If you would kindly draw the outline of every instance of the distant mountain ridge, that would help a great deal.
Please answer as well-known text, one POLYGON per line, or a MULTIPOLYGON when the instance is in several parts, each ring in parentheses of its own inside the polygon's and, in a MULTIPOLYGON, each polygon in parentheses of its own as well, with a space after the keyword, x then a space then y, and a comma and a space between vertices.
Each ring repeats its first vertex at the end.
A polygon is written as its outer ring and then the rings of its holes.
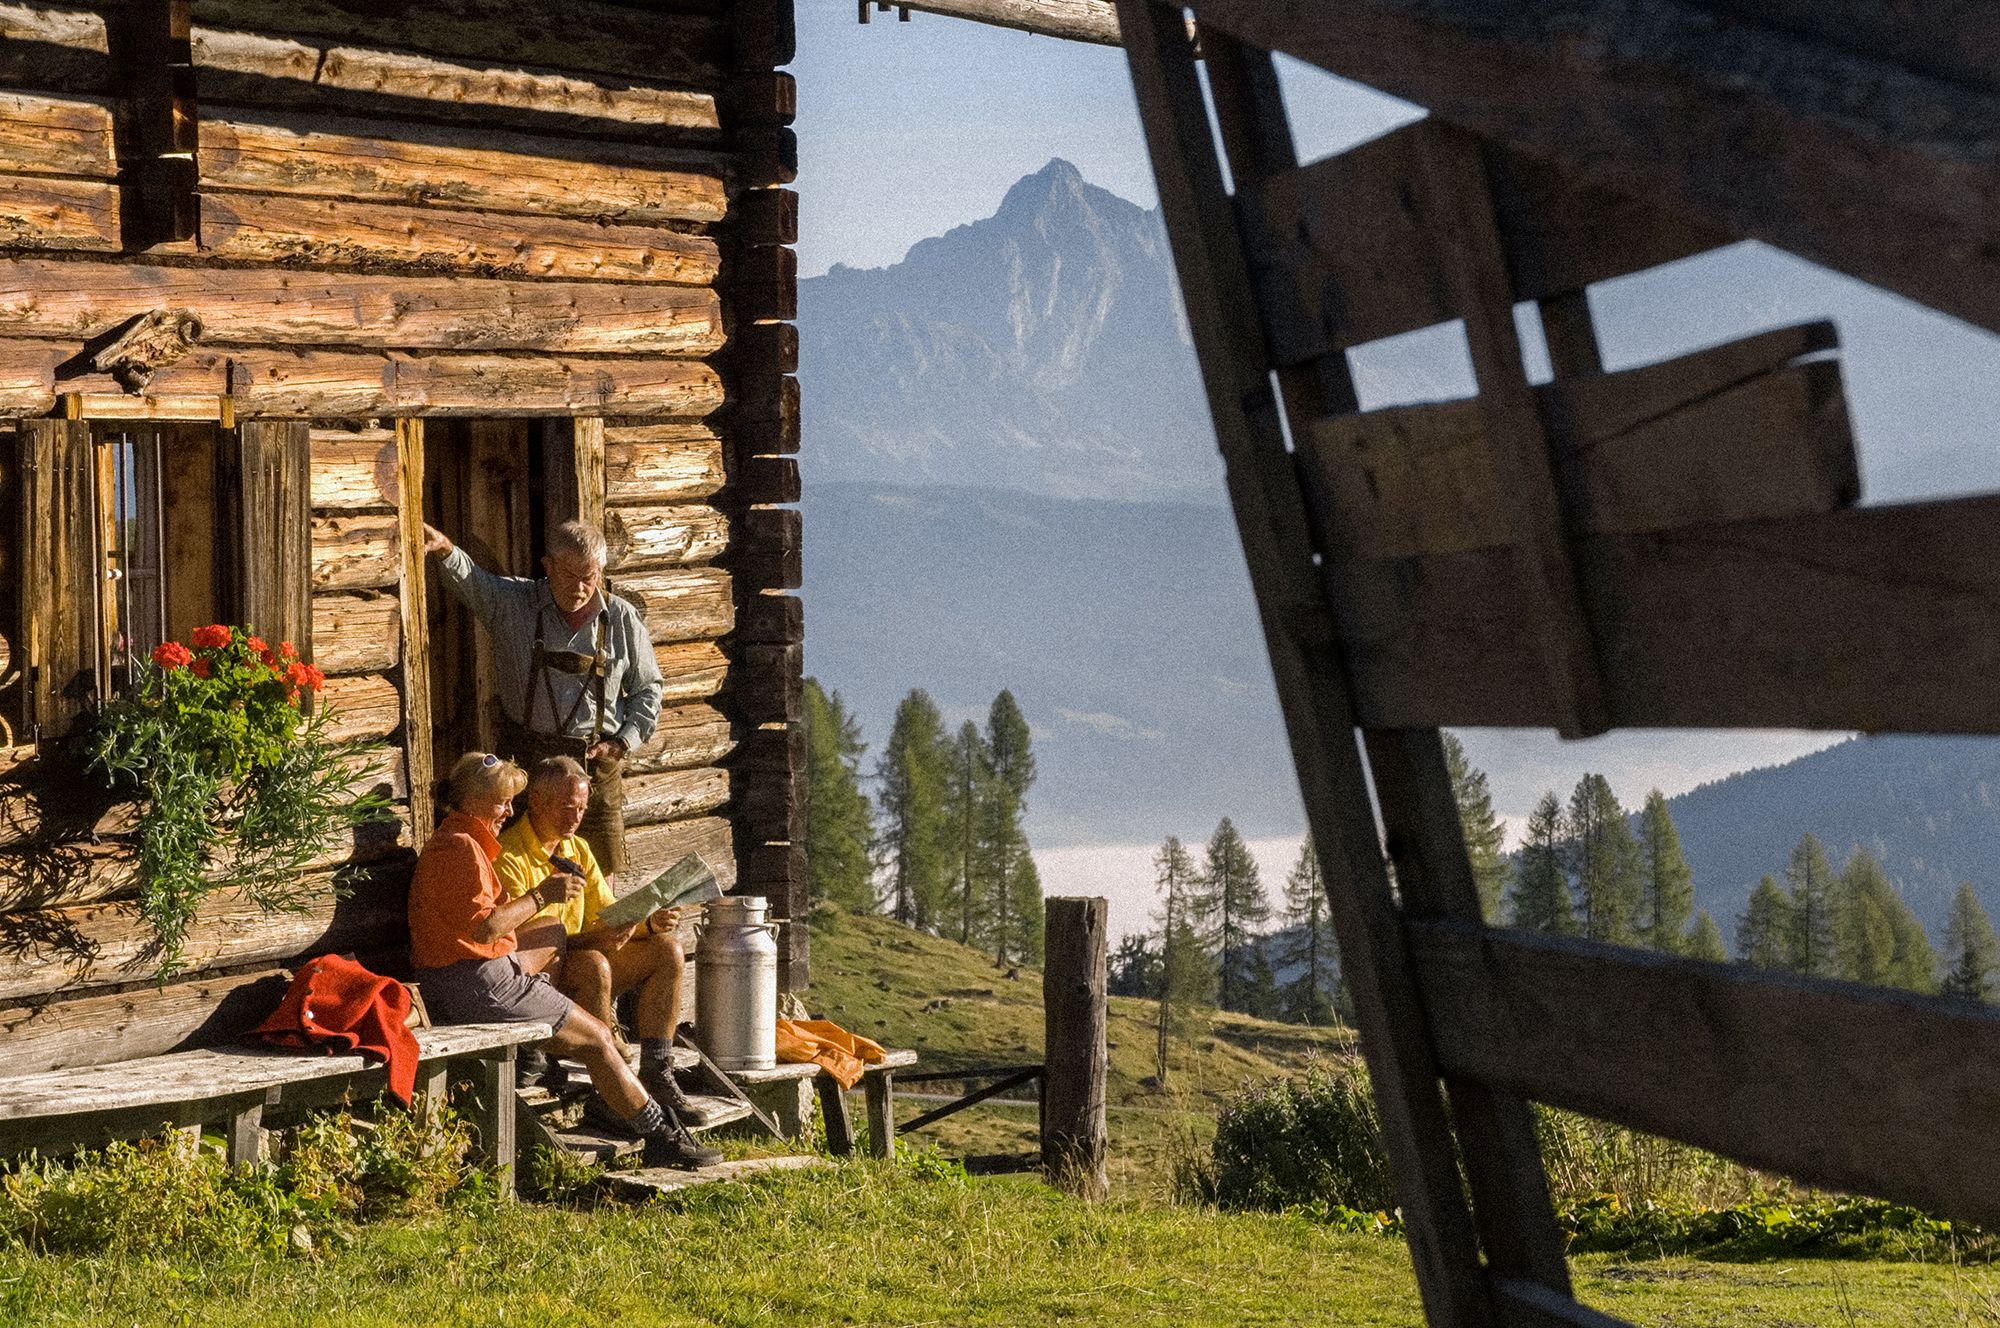
POLYGON ((810 482, 930 483, 1015 488, 1057 497, 1220 502, 1219 468, 1195 360, 1179 310, 1161 216, 1086 182, 1072 164, 1058 159, 1012 186, 994 215, 917 243, 900 263, 881 269, 834 268, 800 283, 801 379, 806 405, 804 462, 810 482))
POLYGON ((2000 917, 2000 742, 1990 738, 1895 736, 1853 739, 1784 764, 1735 774, 1668 800, 1694 878, 1698 905, 1711 911, 1728 939, 1757 879, 1766 874, 1779 877, 1799 836, 1809 831, 1819 838, 1837 868, 1856 844, 1872 851, 1935 939, 1940 936, 1951 898, 1961 881, 1971 880, 1988 910, 2000 917))

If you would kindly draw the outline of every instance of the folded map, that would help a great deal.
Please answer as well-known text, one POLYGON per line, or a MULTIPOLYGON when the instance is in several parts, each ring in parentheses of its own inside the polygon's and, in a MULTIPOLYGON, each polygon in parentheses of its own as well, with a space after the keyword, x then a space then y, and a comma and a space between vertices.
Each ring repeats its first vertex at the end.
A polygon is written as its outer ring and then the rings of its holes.
POLYGON ((596 923, 609 928, 639 924, 659 909, 702 904, 721 897, 722 892, 712 871, 698 854, 690 853, 668 867, 651 880, 619 898, 596 914, 596 923))

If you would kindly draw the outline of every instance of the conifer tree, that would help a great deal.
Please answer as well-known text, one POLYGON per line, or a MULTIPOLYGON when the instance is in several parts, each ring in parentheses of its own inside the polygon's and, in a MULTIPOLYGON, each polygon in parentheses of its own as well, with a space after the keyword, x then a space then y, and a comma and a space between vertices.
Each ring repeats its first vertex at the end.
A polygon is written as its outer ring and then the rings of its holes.
POLYGON ((1736 933, 1737 960, 1761 968, 1775 970, 1789 970, 1792 964, 1792 936, 1793 926, 1791 901, 1771 876, 1765 875, 1751 894, 1745 911, 1738 919, 1736 933))
POLYGON ((1833 974, 1849 980, 1877 986, 1889 986, 1895 955, 1896 933, 1889 902, 1894 893, 1878 861, 1858 845, 1851 852, 1832 893, 1834 945, 1833 974))
POLYGON ((971 945, 982 919, 985 883, 980 854, 982 814, 987 808, 988 761, 985 742, 976 724, 968 720, 962 725, 955 740, 948 746, 945 835, 950 884, 949 901, 941 919, 943 931, 956 936, 961 944, 971 945))
POLYGON ((1630 945, 1634 940, 1632 923, 1639 904, 1641 885, 1640 850, 1623 810, 1603 775, 1585 774, 1574 789, 1565 820, 1567 866, 1574 883, 1578 928, 1584 937, 1609 944, 1630 945))
POLYGON ((1204 876, 1207 896, 1213 901, 1218 957, 1218 1002, 1224 1010, 1240 1010, 1246 987, 1250 957, 1257 929, 1269 918, 1269 907, 1254 858, 1230 820, 1225 816, 1208 843, 1204 876))
POLYGON ((1894 939, 1889 984, 1896 988, 1922 994, 1936 994, 1939 989, 1938 957, 1920 922, 1900 892, 1892 892, 1890 916, 1894 939))
POLYGON ((1833 975, 1837 961, 1834 927, 1835 877, 1818 840, 1807 832, 1796 845, 1785 873, 1790 906, 1789 969, 1802 975, 1833 975))
POLYGON ((1562 809, 1555 792, 1546 790, 1529 816, 1509 904, 1511 926, 1563 935, 1576 934, 1567 879, 1563 868, 1562 809))
POLYGON ((1161 996, 1162 965, 1160 952, 1151 944, 1151 938, 1142 933, 1128 933, 1109 954, 1107 964, 1107 990, 1109 995, 1158 1000, 1161 996))
POLYGON ((1334 1017, 1333 995, 1336 983, 1335 946, 1323 878, 1312 839, 1308 834, 1284 886, 1284 916, 1291 945, 1284 962, 1299 966, 1298 975, 1282 989, 1280 1003, 1283 1018, 1310 1026, 1331 1023, 1334 1017))
POLYGON ((814 678, 805 679, 803 714, 807 754, 808 789, 806 846, 809 888, 813 897, 827 899, 852 912, 873 912, 876 905, 871 856, 874 834, 869 804, 859 785, 859 761, 866 749, 857 720, 847 712, 838 692, 826 693, 814 678))
POLYGON ((953 877, 947 832, 947 802, 949 790, 948 746, 939 709, 927 693, 919 689, 908 694, 897 708, 888 741, 877 769, 883 823, 879 847, 887 877, 887 902, 896 921, 932 931, 940 927, 953 877))
POLYGON ((1668 953, 1683 951, 1693 907, 1694 885, 1664 795, 1656 788, 1649 793, 1640 816, 1639 840, 1641 857, 1640 900, 1635 929, 1640 945, 1668 953))
POLYGON ((1447 766, 1483 918, 1490 923, 1498 921, 1508 875, 1504 851, 1507 832, 1493 808, 1487 774, 1469 763, 1459 738, 1446 731, 1442 736, 1447 766))
POLYGON ((1010 691, 1003 690, 991 705, 984 741, 977 852, 980 858, 979 874, 987 883, 990 895, 982 911, 987 919, 985 930, 997 964, 1003 966, 1024 956, 1024 947, 1039 951, 1039 942, 1023 941, 1030 921, 1036 938, 1040 936, 1041 902, 1038 873, 1032 867, 1024 825, 1027 792, 1035 777, 1030 730, 1010 691))
POLYGON ((1193 1011, 1213 999, 1214 968, 1193 915, 1200 906, 1201 885, 1194 862, 1177 837, 1168 836, 1155 855, 1156 887, 1161 897, 1161 909, 1156 916, 1161 928, 1161 984, 1157 1026, 1157 1078, 1163 1085, 1167 1079, 1169 1036, 1186 1029, 1192 1023, 1193 1011))
POLYGON ((1238 1005, 1239 1011, 1257 1018, 1277 1019, 1281 1011, 1279 988, 1265 942, 1269 938, 1253 937, 1248 947, 1238 1005))
POLYGON ((1984 1002, 1993 997, 1995 963, 2000 961, 2000 940, 1971 883, 1963 881, 1953 898, 1945 933, 1945 957, 1950 966, 1942 986, 1942 994, 1949 997, 1984 1002))
POLYGON ((1681 952, 1688 957, 1709 962, 1726 962, 1729 957, 1719 928, 1711 914, 1705 909, 1700 911, 1694 923, 1681 942, 1681 952))

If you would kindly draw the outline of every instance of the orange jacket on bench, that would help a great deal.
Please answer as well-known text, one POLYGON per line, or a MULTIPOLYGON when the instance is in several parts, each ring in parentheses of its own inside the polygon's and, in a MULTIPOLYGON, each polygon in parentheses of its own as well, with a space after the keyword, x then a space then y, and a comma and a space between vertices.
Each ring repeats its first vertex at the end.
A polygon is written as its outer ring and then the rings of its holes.
POLYGON ((387 1063, 389 1093, 407 1107, 413 1090, 419 1053, 417 1040, 405 1023, 411 1007, 409 991, 398 981, 375 974, 354 961, 331 955, 313 959, 297 972, 278 1009, 248 1036, 276 1046, 320 1050, 329 1055, 355 1053, 387 1063))
POLYGON ((781 1063, 817 1063, 845 1089, 851 1089, 864 1073, 864 1065, 883 1061, 886 1051, 872 1040, 850 1032, 827 1020, 790 1020, 781 1018, 777 1021, 776 1056, 781 1063))

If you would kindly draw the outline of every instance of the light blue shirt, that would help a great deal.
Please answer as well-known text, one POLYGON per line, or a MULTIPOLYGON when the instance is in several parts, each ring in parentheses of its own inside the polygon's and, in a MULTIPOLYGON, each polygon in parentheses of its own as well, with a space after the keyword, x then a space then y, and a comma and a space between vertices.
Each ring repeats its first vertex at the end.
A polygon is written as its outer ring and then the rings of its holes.
POLYGON ((564 736, 590 738, 595 731, 621 739, 628 753, 650 738, 657 724, 664 684, 642 615, 629 601, 599 590, 600 609, 573 632, 552 599, 547 580, 500 576, 478 567, 463 548, 455 548, 441 562, 445 582, 486 630, 491 640, 502 708, 509 717, 537 732, 558 734, 563 716, 576 712, 564 736), (535 686, 529 715, 518 713, 528 688, 539 621, 545 649, 595 653, 599 622, 604 622, 605 714, 601 730, 597 723, 594 679, 549 668, 535 686))

